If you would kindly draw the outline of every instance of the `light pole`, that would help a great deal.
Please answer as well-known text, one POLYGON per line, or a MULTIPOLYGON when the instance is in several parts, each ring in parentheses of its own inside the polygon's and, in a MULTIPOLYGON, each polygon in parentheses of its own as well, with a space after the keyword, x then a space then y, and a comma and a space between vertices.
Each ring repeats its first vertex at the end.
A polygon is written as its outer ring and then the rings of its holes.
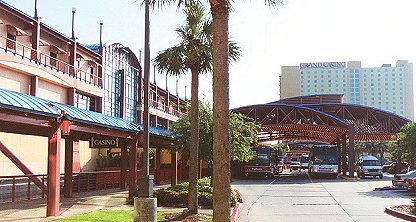
POLYGON ((153 182, 154 176, 150 175, 149 168, 149 132, 149 93, 150 85, 149 81, 150 77, 150 30, 149 7, 150 7, 149 0, 145 0, 145 36, 144 59, 144 108, 143 121, 144 126, 143 139, 144 137, 143 146, 143 156, 144 154, 143 163, 143 175, 138 178, 138 197, 151 198, 153 195, 153 182))
POLYGON ((153 197, 153 182, 154 176, 149 174, 149 90, 150 86, 149 81, 150 56, 149 37, 150 26, 149 15, 149 0, 145 0, 145 36, 144 59, 144 118, 144 130, 143 134, 144 139, 143 144, 143 151, 142 155, 144 155, 143 162, 143 176, 138 177, 137 184, 138 196, 134 200, 134 222, 149 221, 157 222, 157 199, 153 197))

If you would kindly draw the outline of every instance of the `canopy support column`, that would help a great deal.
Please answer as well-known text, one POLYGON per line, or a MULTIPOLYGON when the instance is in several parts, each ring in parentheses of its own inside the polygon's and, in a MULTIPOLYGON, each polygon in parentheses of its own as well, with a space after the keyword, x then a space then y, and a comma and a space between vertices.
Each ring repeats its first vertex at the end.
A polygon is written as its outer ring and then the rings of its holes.
POLYGON ((348 157, 349 174, 349 178, 353 178, 354 176, 354 164, 355 160, 354 143, 354 137, 355 133, 354 130, 353 125, 349 125, 349 140, 348 157))
POLYGON ((132 199, 136 190, 137 190, 137 148, 138 136, 136 135, 135 134, 129 144, 130 151, 129 154, 129 199, 132 199))
POLYGON ((68 136, 65 140, 65 158, 64 177, 64 197, 68 198, 73 196, 72 195, 72 186, 73 166, 73 158, 74 144, 74 140, 72 136, 68 136))
POLYGON ((159 185, 161 181, 160 175, 161 163, 161 149, 156 149, 156 167, 155 184, 159 185))
POLYGON ((338 173, 340 173, 342 168, 341 150, 342 149, 341 145, 342 147, 341 141, 341 137, 338 137, 336 140, 337 152, 338 156, 337 161, 338 159, 337 163, 338 161, 338 173))
POLYGON ((120 165, 121 169, 120 182, 120 188, 121 190, 125 190, 126 188, 127 176, 128 162, 127 149, 128 148, 125 147, 121 148, 121 161, 120 165))
POLYGON ((341 147, 342 151, 342 172, 343 176, 346 176, 347 170, 347 147, 346 142, 347 138, 346 134, 343 134, 342 137, 342 149, 341 147))
POLYGON ((47 216, 58 216, 59 212, 60 196, 60 153, 61 131, 58 125, 52 129, 51 136, 50 134, 48 138, 48 156, 47 185, 47 216))
POLYGON ((177 152, 171 152, 171 186, 173 186, 177 184, 178 182, 178 169, 177 156, 177 152))

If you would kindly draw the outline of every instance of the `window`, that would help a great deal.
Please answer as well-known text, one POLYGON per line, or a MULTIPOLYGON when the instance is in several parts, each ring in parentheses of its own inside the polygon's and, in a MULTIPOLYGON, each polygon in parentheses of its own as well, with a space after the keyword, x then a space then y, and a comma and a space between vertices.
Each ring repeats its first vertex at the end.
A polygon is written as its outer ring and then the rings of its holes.
POLYGON ((88 96, 84 94, 78 93, 76 93, 75 98, 76 96, 75 101, 76 101, 75 104, 76 107, 92 111, 96 111, 95 98, 95 97, 88 96))
POLYGON ((7 39, 6 43, 7 49, 10 49, 15 51, 16 49, 16 35, 9 33, 7 33, 7 39))

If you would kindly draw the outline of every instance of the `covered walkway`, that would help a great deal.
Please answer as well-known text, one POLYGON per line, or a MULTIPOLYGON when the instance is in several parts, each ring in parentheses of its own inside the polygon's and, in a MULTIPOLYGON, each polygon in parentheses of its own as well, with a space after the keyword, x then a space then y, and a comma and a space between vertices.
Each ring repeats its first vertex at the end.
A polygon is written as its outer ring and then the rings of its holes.
MULTIPOLYGON (((120 188, 125 189, 128 182, 129 186, 128 196, 132 197, 133 193, 137 188, 137 148, 143 141, 142 136, 143 128, 141 124, 114 117, 35 97, 11 91, 0 89, 0 132, 48 137, 48 145, 47 168, 47 186, 37 178, 30 178, 34 183, 47 194, 46 216, 55 216, 59 215, 60 197, 60 166, 61 138, 65 138, 65 151, 64 197, 72 197, 73 151, 79 141, 90 141, 90 148, 99 147, 104 148, 109 146, 121 148, 121 167, 120 188)), ((169 133, 163 129, 150 127, 150 145, 163 149, 169 149, 172 143, 169 133)), ((21 161, 0 141, 0 149, 23 173, 28 175, 33 174, 27 166, 21 161)), ((171 179, 173 184, 177 182, 177 174, 176 153, 171 155, 173 163, 171 179)), ((31 148, 27 146, 27 152, 34 152, 31 148)))
POLYGON ((260 141, 270 141, 274 140, 293 141, 318 141, 337 145, 341 158, 342 174, 346 175, 348 166, 349 177, 353 177, 355 160, 354 141, 392 141, 396 140, 401 127, 411 120, 390 112, 385 111, 371 107, 359 105, 342 103, 342 94, 330 94, 328 95, 318 95, 302 96, 284 99, 266 104, 259 104, 237 108, 232 111, 241 113, 254 120, 260 127, 258 134, 260 141))

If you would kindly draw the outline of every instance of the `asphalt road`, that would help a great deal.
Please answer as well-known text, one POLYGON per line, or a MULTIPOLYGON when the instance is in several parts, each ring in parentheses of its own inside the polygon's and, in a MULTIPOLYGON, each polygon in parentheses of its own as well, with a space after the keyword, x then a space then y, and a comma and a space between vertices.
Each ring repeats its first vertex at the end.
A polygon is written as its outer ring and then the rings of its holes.
POLYGON ((240 215, 239 222, 249 222, 285 221, 283 222, 294 221, 320 222, 331 221, 341 222, 348 221, 388 222, 399 221, 404 221, 387 214, 383 212, 386 207, 397 205, 407 205, 411 204, 410 198, 416 198, 416 194, 405 191, 394 190, 382 191, 374 191, 374 189, 391 185, 391 178, 388 174, 382 179, 372 179, 374 178, 347 180, 342 178, 332 179, 319 178, 317 179, 311 179, 306 171, 292 173, 284 171, 281 176, 269 179, 264 179, 256 178, 240 180, 233 180, 232 187, 238 189, 243 195, 244 201, 240 215))

